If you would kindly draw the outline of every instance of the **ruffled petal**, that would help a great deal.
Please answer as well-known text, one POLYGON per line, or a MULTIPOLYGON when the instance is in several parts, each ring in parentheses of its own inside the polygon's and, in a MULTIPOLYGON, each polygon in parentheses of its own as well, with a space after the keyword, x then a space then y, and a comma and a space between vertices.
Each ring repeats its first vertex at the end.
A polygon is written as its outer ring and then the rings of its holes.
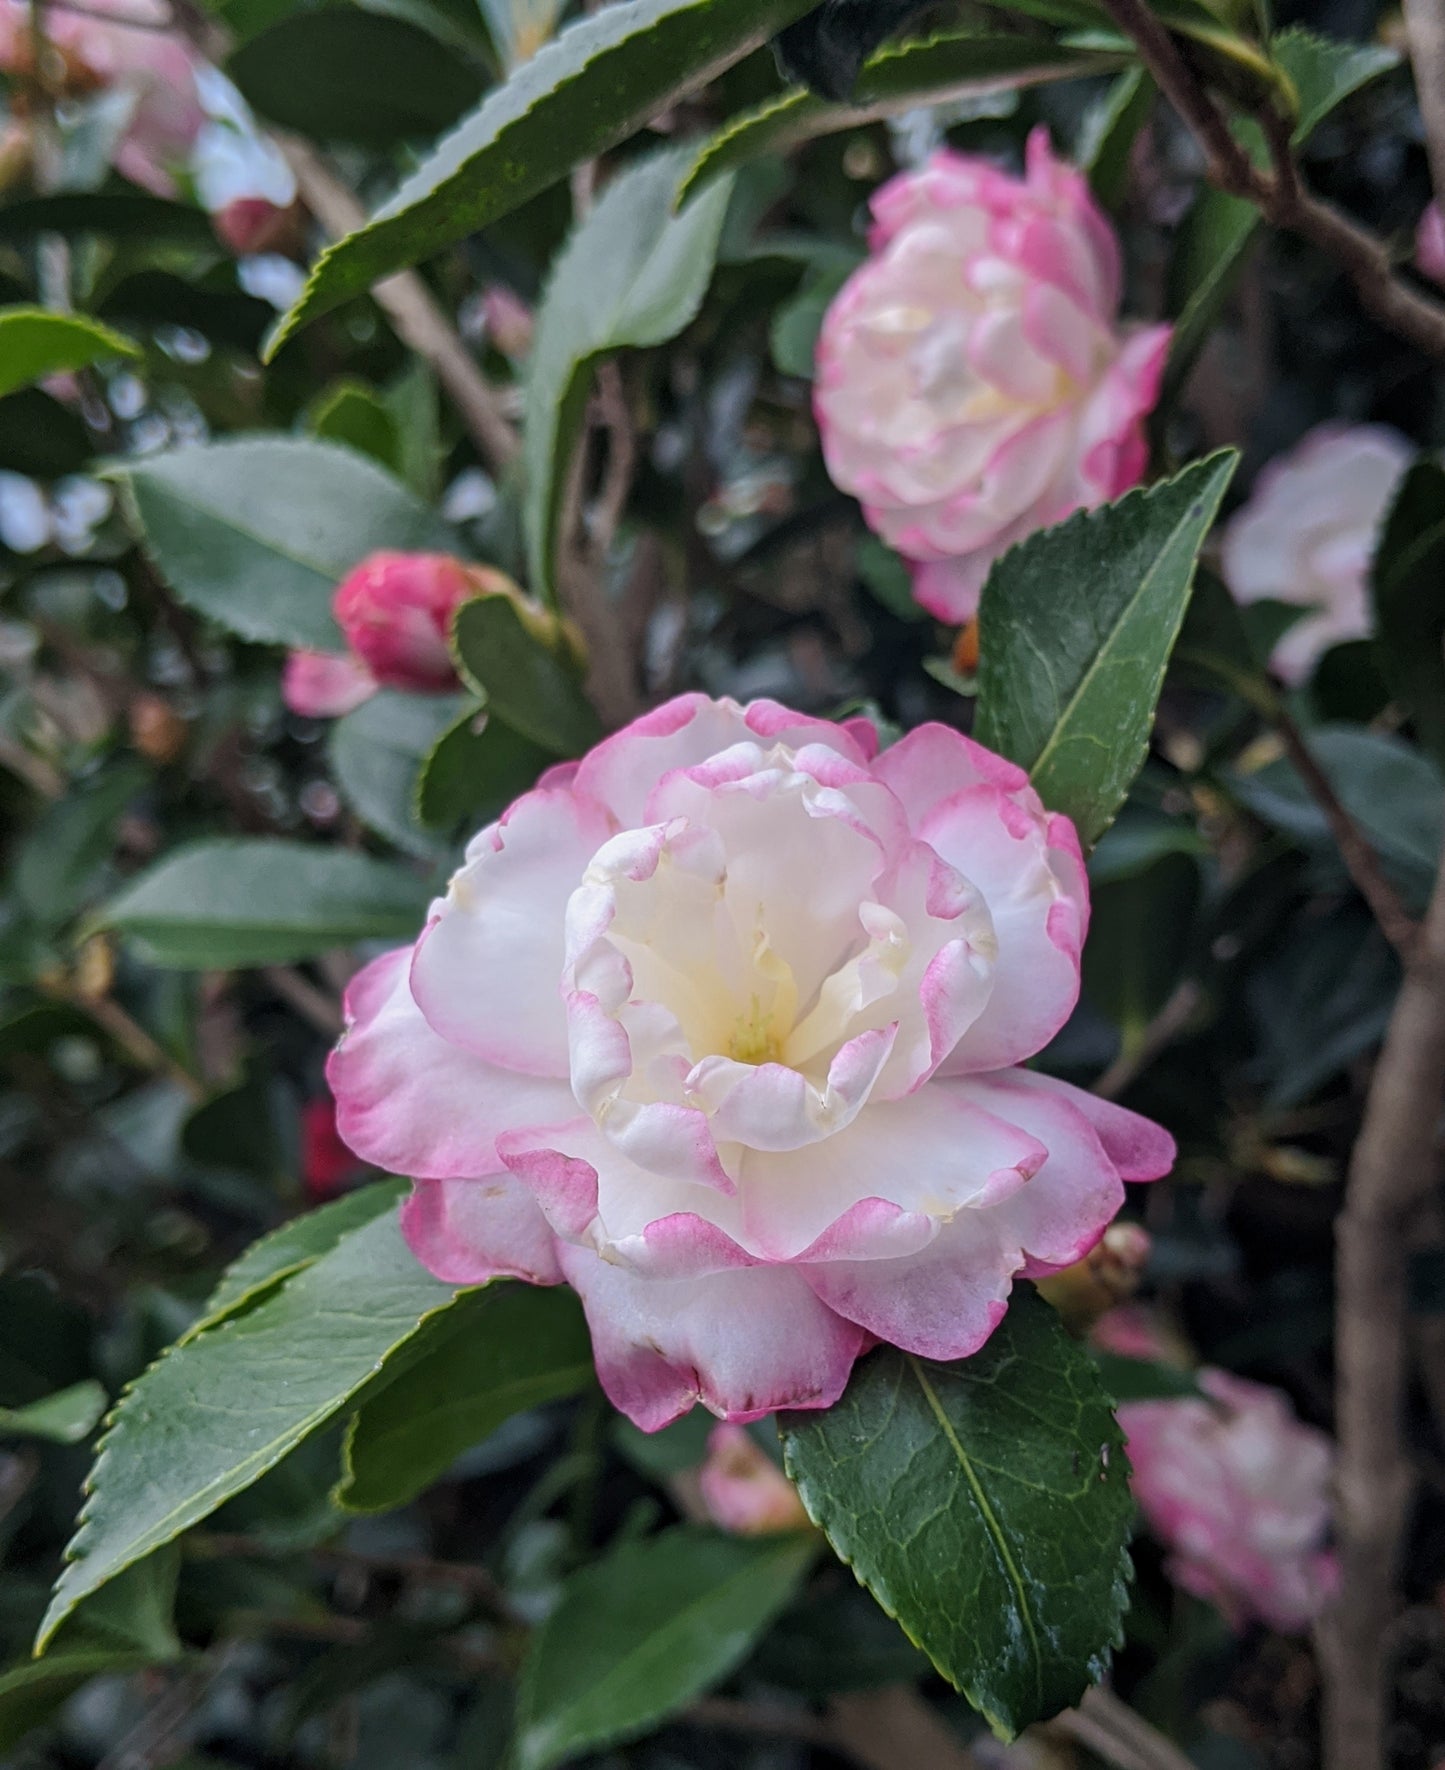
POLYGON ((512 1277, 535 1285, 555 1285, 564 1280, 555 1252, 555 1236, 530 1191, 510 1174, 500 1173, 477 1179, 419 1180, 401 1209, 401 1226, 407 1243, 424 1266, 445 1283, 478 1285, 499 1277, 512 1277))

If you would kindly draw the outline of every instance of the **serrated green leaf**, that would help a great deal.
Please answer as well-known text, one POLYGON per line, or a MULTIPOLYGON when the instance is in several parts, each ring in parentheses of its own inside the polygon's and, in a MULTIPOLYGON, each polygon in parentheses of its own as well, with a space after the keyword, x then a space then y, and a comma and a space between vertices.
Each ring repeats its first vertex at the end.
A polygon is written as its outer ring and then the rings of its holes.
POLYGON ((393 1209, 406 1190, 406 1181, 387 1179, 361 1187, 292 1220, 254 1242, 225 1271, 205 1304, 201 1316, 184 1337, 189 1339, 245 1305, 331 1251, 347 1235, 393 1209))
POLYGON ((1105 1671, 1120 1631, 1129 1567, 1126 1546, 1133 1511, 1123 1444, 1089 1351, 1070 1337, 1055 1312, 1028 1287, 1016 1287, 1004 1320, 978 1354, 944 1365, 883 1347, 860 1362, 842 1399, 826 1412, 785 1414, 780 1420, 787 1467, 810 1514, 864 1585, 1004 1739, 1074 1703, 1105 1671))
POLYGON ((341 444, 373 460, 387 472, 402 476, 402 444, 396 420, 379 392, 361 380, 344 379, 323 390, 307 413, 306 424, 309 433, 321 440, 341 444))
POLYGON ((980 606, 980 659, 975 737, 1027 769, 1045 804, 1070 816, 1088 846, 1110 825, 1144 759, 1166 666, 1185 613, 1198 553, 1238 461, 1234 451, 1223 451, 1165 481, 1030 537, 993 565, 980 606))
POLYGON ((806 1535, 745 1540, 683 1524, 642 1542, 629 1542, 570 1577, 558 1604, 533 1637, 519 1685, 515 1770, 546 1770, 608 1744, 635 1738, 696 1698, 733 1670, 796 1591, 816 1550, 806 1535))
POLYGON ((283 319, 271 344, 271 354, 304 324, 398 268, 418 262, 495 221, 562 177, 576 164, 599 154, 629 136, 667 106, 760 46, 809 7, 813 0, 619 0, 577 21, 544 46, 450 135, 363 228, 323 252, 299 301, 283 319))
POLYGON ((734 118, 697 151, 682 180, 678 200, 685 203, 712 180, 759 157, 782 153, 808 140, 865 125, 915 107, 1109 70, 1129 59, 1126 50, 1082 47, 1017 35, 958 32, 886 46, 865 63, 848 103, 836 103, 798 88, 734 118))
POLYGON ((1432 459, 1418 461, 1403 478, 1381 534, 1372 567, 1371 584, 1377 627, 1377 654, 1392 694, 1409 710, 1417 735, 1441 766, 1445 766, 1445 469, 1432 459))
POLYGON ((22 1407, 0 1407, 0 1438, 11 1436, 34 1438, 61 1444, 74 1444, 84 1440, 99 1421, 108 1403, 106 1392, 98 1382, 85 1380, 22 1407))
POLYGON ((450 830, 466 824, 481 825, 501 813, 508 804, 533 785, 542 771, 555 760, 555 752, 521 735, 478 703, 467 709, 440 738, 424 762, 417 784, 417 814, 426 827, 450 830))
POLYGON ((454 533, 394 478, 351 449, 315 440, 281 436, 249 436, 126 462, 114 470, 136 533, 160 575, 183 601, 243 638, 338 652, 344 643, 331 613, 332 592, 354 565, 376 549, 456 551, 454 533))
POLYGON ((95 321, 78 315, 53 313, 43 308, 19 306, 0 310, 0 397, 38 382, 52 374, 79 370, 111 356, 138 357, 142 352, 132 340, 95 321))
POLYGON ((1350 96, 1378 78, 1402 65, 1399 51, 1380 44, 1334 41, 1298 24, 1276 34, 1270 44, 1271 54, 1288 75, 1298 96, 1299 110, 1293 134, 1295 146, 1303 146, 1323 121, 1350 96))
POLYGON ((36 1643, 41 1651, 81 1600, 249 1486, 360 1392, 430 1319, 450 1306, 456 1293, 426 1273, 406 1246, 393 1213, 362 1226, 265 1300, 164 1354, 128 1389, 113 1412, 88 1481, 86 1502, 36 1643))
POLYGON ((532 592, 549 596, 553 590, 556 530, 563 481, 583 412, 591 371, 596 361, 621 349, 656 346, 676 336, 695 317, 709 284, 732 182, 724 179, 679 215, 674 213, 674 199, 685 150, 657 153, 616 176, 555 259, 538 311, 526 387, 523 450, 526 484, 524 511, 532 592))
POLYGON ((415 807, 417 783, 424 762, 470 700, 466 695, 425 695, 383 690, 334 723, 327 746, 332 774, 343 797, 364 824, 399 847, 424 857, 436 857, 444 846, 417 821, 415 807))
POLYGON ((524 624, 515 601, 505 594, 476 597, 458 608, 453 625, 453 651, 463 678, 485 699, 489 719, 499 719, 524 740, 545 750, 551 758, 579 755, 599 739, 602 732, 595 713, 584 696, 578 676, 524 624))
POLYGON ((50 1651, 65 1653, 105 1649, 114 1652, 143 1653, 151 1663, 162 1663, 179 1658, 183 1650, 172 1620, 180 1567, 179 1546, 168 1543, 134 1564, 78 1605, 56 1633, 50 1651))
POLYGON ((1200 1397, 1204 1394, 1194 1373, 1175 1365, 1096 1350, 1094 1355, 1103 1385, 1115 1405, 1156 1400, 1200 1397))
POLYGON ((175 969, 237 968, 289 963, 365 939, 400 939, 415 932, 427 900, 426 884, 403 867, 354 852, 279 839, 245 838, 202 841, 180 848, 147 870, 96 912, 96 923, 127 935, 152 964, 175 969))
POLYGON ((572 1291, 503 1283, 462 1298, 448 1316, 446 1329, 406 1371, 405 1380, 391 1384, 359 1410, 348 1430, 336 1502, 355 1512, 386 1511, 406 1504, 445 1472, 455 1458, 518 1412, 579 1393, 595 1380, 591 1344, 580 1306, 572 1291))

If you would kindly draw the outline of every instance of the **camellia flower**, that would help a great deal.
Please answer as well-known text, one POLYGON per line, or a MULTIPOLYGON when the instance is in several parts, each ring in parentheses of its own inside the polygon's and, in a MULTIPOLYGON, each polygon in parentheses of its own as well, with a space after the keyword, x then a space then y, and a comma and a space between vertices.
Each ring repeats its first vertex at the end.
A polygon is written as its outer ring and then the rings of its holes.
POLYGON ((1339 642, 1367 637, 1374 630, 1367 577, 1378 533, 1414 451, 1398 432, 1383 426, 1344 427, 1328 424, 1313 429, 1290 453, 1270 463, 1257 477, 1249 500, 1225 525, 1221 558, 1222 572, 1235 598, 1245 604, 1267 599, 1297 605, 1309 611, 1282 636, 1270 659, 1272 669, 1291 685, 1308 677, 1322 653, 1339 642))
POLYGON ((1022 180, 983 159, 940 149, 922 168, 892 178, 872 198, 871 258, 847 281, 825 316, 818 347, 815 406, 826 463, 836 484, 859 497, 870 526, 914 566, 914 594, 927 609, 951 623, 971 619, 992 561, 1032 532, 1119 495, 1139 481, 1148 459, 1142 421, 1155 403, 1171 334, 1166 325, 1125 332, 1117 322, 1122 273, 1117 238, 1077 169, 1054 158, 1042 127, 1030 135, 1022 180))
MULTIPOLYGON (((171 16, 164 0, 90 0, 83 12, 49 7, 44 12, 44 34, 63 71, 59 85, 71 97, 102 90, 130 103, 130 117, 114 156, 115 168, 126 178, 163 197, 177 194, 176 171, 184 166, 204 118, 195 83, 201 61, 179 33, 166 28, 171 16)), ((0 69, 23 79, 34 75, 34 49, 30 6, 23 0, 0 0, 0 69)))
POLYGON ((1336 1589, 1339 1569, 1327 1545, 1334 1446, 1325 1434, 1300 1422, 1282 1392, 1208 1367, 1197 1374, 1204 1396, 1129 1403, 1117 1410, 1133 1468, 1132 1489, 1149 1526, 1172 1551, 1166 1570, 1182 1588, 1215 1604, 1237 1628, 1253 1617, 1285 1632, 1305 1630, 1336 1589))
POLYGON ((706 1457, 698 1473, 699 1492, 713 1522, 731 1534, 748 1536, 773 1534, 807 1527, 809 1519, 792 1482, 743 1426, 720 1422, 709 1434, 706 1457))
POLYGON ((822 723, 765 700, 746 706, 689 694, 664 705, 543 779, 475 839, 416 945, 372 962, 348 991, 348 1029, 329 1066, 341 1133, 366 1160, 417 1179, 403 1228, 419 1259, 446 1281, 475 1284, 499 1275, 574 1286, 586 1307, 601 1381, 614 1403, 644 1429, 660 1428, 698 1402, 740 1423, 777 1409, 826 1407, 839 1397, 854 1359, 877 1339, 941 1360, 976 1351, 1003 1316, 1014 1277, 1047 1274, 1084 1256, 1120 1208, 1123 1180, 1156 1177, 1172 1162, 1172 1140, 1149 1121, 1019 1065, 1054 1036, 1076 1002, 1089 895, 1078 840, 1069 819, 1046 812, 1022 770, 946 727, 925 724, 880 755, 870 722, 822 723))
POLYGON ((520 594, 505 573, 446 555, 381 551, 368 556, 337 586, 332 609, 350 650, 348 655, 297 650, 288 657, 282 679, 283 700, 292 711, 310 717, 336 716, 352 710, 380 687, 436 693, 455 689, 459 683, 447 641, 452 617, 460 603, 483 593, 520 594))
POLYGON ((1415 261, 1420 272, 1439 284, 1445 284, 1445 217, 1438 203, 1432 201, 1422 213, 1417 228, 1415 242, 1415 261))

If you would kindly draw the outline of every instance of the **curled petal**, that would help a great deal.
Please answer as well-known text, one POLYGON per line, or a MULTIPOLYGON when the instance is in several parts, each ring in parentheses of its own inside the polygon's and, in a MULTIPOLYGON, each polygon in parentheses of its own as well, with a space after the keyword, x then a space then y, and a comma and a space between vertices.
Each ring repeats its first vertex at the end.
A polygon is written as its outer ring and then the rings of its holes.
POLYGON ((555 1236, 529 1190, 510 1175, 501 1173, 475 1179, 419 1180, 401 1210, 401 1225, 406 1241, 423 1265, 442 1281, 462 1285, 482 1284, 502 1276, 541 1286, 562 1283, 563 1275, 555 1253, 555 1236))

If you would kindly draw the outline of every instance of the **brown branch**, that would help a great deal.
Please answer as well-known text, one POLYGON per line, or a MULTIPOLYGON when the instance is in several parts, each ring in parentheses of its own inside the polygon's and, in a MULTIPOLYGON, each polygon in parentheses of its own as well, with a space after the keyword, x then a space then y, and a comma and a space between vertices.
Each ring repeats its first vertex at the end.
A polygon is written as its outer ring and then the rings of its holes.
POLYGON ((1378 855, 1340 798, 1310 750, 1302 732, 1281 701, 1277 701, 1268 715, 1278 732, 1289 759, 1309 793, 1325 817, 1348 872, 1386 936, 1402 958, 1408 960, 1418 935, 1418 926, 1385 873, 1378 855))
MULTIPOLYGON (((418 274, 406 270, 380 281, 371 291, 402 340, 430 364, 459 413, 478 452, 496 475, 504 474, 515 459, 521 446, 516 430, 503 412, 499 396, 418 274)), ((368 218, 352 192, 313 145, 291 134, 277 134, 276 140, 293 173, 302 201, 332 238, 340 238, 361 228, 368 218)))
MULTIPOLYGON (((1134 40, 1146 67, 1194 135, 1204 153, 1208 180, 1225 193, 1250 200, 1273 225, 1294 233, 1335 259, 1353 284, 1358 298, 1382 323, 1432 357, 1445 358, 1445 308, 1396 277, 1390 254, 1382 240, 1303 188, 1290 148, 1271 175, 1256 167, 1165 28, 1141 0, 1101 0, 1107 12, 1122 31, 1134 40)), ((1277 127, 1266 121, 1267 136, 1277 127)))
POLYGON ((1135 1039, 1129 1042, 1117 1057, 1092 1085, 1092 1092, 1105 1100, 1116 1100, 1185 1028, 1193 1017, 1201 1000, 1200 987, 1194 980, 1185 978, 1176 988, 1158 1012, 1135 1039))
POLYGON ((955 1734, 917 1690, 910 1686, 897 1686, 835 1697, 828 1705, 827 1717, 836 1745, 865 1770, 976 1770, 982 1770, 976 1755, 955 1734))
POLYGON ((1088 1691, 1079 1706, 1060 1715, 1052 1726, 1086 1747, 1117 1770, 1195 1770, 1191 1760, 1173 1742, 1147 1722, 1107 1688, 1098 1685, 1088 1691))
POLYGON ((1403 0, 1403 12, 1419 107, 1424 125, 1434 193, 1438 202, 1445 203, 1445 0, 1403 0))
POLYGON ((1325 1763, 1328 1770, 1383 1770, 1388 1716, 1388 1631, 1394 1610, 1396 1577, 1414 1476, 1401 1436, 1406 1386, 1406 1291, 1409 1230, 1434 1181, 1433 1152, 1445 1085, 1445 869, 1443 864, 1412 950, 1367 1097, 1362 1127, 1351 1158, 1345 1205, 1336 1227, 1336 1411, 1339 1452, 1336 1529, 1341 1569, 1341 1591, 1320 1625, 1320 1644, 1325 1683, 1325 1763))
POLYGON ((262 967, 262 977, 275 993, 316 1030, 329 1039, 338 1038, 343 1028, 343 1016, 338 1002, 294 969, 282 966, 262 967))

